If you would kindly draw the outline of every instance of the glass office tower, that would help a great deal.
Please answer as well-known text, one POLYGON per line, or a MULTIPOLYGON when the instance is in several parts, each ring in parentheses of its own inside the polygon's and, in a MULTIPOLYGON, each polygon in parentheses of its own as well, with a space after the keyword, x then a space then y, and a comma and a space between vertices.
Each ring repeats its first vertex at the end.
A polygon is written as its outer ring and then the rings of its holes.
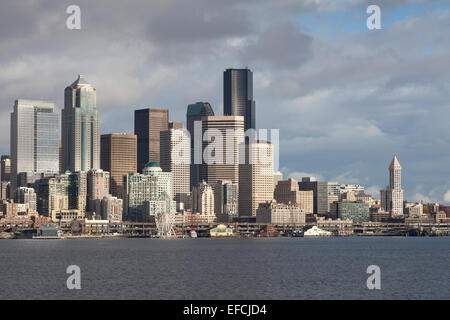
POLYGON ((256 129, 255 101, 253 99, 253 72, 246 68, 244 69, 228 69, 224 72, 223 87, 224 101, 223 99, 224 107, 224 115, 244 116, 245 122, 244 128, 246 132, 250 128, 256 129))
POLYGON ((41 173, 58 173, 59 169, 59 150, 58 146, 59 134, 59 118, 54 109, 54 103, 50 102, 33 100, 24 100, 20 99, 15 101, 14 109, 11 115, 11 133, 10 137, 11 157, 11 176, 13 187, 13 191, 19 186, 17 178, 18 174, 25 174, 29 176, 34 176, 41 173))
POLYGON ((100 168, 100 141, 98 111, 96 101, 96 91, 80 74, 75 82, 65 89, 65 105, 62 114, 62 159, 63 163, 62 167, 63 171, 68 170, 72 172, 83 171, 100 168))

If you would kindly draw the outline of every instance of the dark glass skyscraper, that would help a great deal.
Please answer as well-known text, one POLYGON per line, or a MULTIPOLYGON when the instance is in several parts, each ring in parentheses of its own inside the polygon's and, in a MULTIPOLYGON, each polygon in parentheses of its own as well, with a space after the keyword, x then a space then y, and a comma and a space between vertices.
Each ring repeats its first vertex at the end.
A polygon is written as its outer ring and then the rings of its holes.
POLYGON ((199 164, 194 164, 194 121, 201 121, 202 117, 207 116, 214 116, 214 112, 209 102, 196 102, 198 103, 188 105, 186 117, 187 130, 189 131, 191 138, 191 155, 190 178, 190 190, 192 190, 193 186, 197 186, 199 183, 199 172, 200 168, 199 164))
POLYGON ((253 99, 253 73, 247 68, 245 69, 227 69, 224 73, 223 89, 224 99, 224 115, 244 116, 245 130, 256 127, 255 101, 253 99))
POLYGON ((137 137, 137 160, 138 170, 140 171, 145 167, 148 162, 156 162, 160 166, 160 132, 163 131, 168 130, 168 109, 147 108, 145 109, 135 110, 134 125, 134 132, 137 137))

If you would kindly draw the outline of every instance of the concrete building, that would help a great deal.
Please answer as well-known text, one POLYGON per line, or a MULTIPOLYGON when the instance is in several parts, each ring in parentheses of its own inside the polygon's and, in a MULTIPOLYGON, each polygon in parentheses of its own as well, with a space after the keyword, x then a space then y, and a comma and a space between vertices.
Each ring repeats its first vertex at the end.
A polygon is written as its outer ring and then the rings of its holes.
POLYGON ((109 195, 110 185, 110 173, 101 169, 92 169, 87 172, 87 206, 86 210, 91 213, 96 212, 94 213, 100 214, 100 210, 99 203, 104 197, 109 195))
MULTIPOLYGON (((214 185, 220 180, 228 180, 234 183, 239 183, 239 144, 244 141, 244 117, 240 116, 209 116, 207 117, 202 117, 202 130, 203 142, 200 157, 203 155, 203 161, 200 167, 200 181, 206 181, 209 185, 214 185)), ((198 159, 194 151, 194 162, 198 159)), ((273 175, 272 177, 272 185, 273 183, 273 175)))
POLYGON ((335 219, 347 220, 351 220, 358 223, 365 222, 370 222, 370 217, 369 204, 361 201, 352 202, 348 201, 337 201, 333 203, 332 202, 330 210, 331 216, 335 219))
POLYGON ((113 222, 117 222, 122 221, 123 209, 123 200, 113 196, 109 195, 107 195, 101 199, 100 212, 101 219, 106 220, 113 222))
POLYGON ((1 184, 1 193, 0 200, 7 200, 12 198, 11 195, 11 182, 9 181, 2 181, 1 184))
POLYGON ((283 176, 282 172, 278 171, 279 172, 274 172, 273 179, 274 177, 274 189, 275 189, 278 183, 278 182, 283 180, 283 176))
POLYGON ((160 154, 160 132, 163 131, 168 130, 168 122, 169 114, 168 109, 149 108, 145 109, 135 110, 134 117, 134 132, 137 137, 137 166, 140 173, 148 163, 151 162, 161 163, 160 154))
POLYGON ((253 72, 246 68, 244 69, 228 69, 224 71, 223 80, 223 100, 224 110, 223 114, 226 116, 243 116, 245 124, 245 131, 251 128, 256 129, 256 117, 255 102, 253 99, 253 72))
POLYGON ((55 113, 55 107, 53 102, 20 99, 15 101, 14 109, 11 115, 11 132, 10 137, 11 159, 11 179, 13 192, 19 185, 17 181, 17 176, 21 173, 26 173, 30 175, 38 173, 52 173, 57 174, 59 171, 59 157, 58 150, 59 128, 59 121, 57 113, 55 113))
POLYGON ((20 187, 15 190, 15 195, 14 199, 15 203, 20 204, 26 204, 28 209, 29 208, 35 211, 37 210, 37 199, 35 191, 33 188, 21 187, 20 187))
POLYGON ((72 209, 78 209, 83 214, 85 214, 87 202, 87 177, 86 172, 78 172, 72 173, 67 171, 66 173, 61 174, 51 177, 40 179, 35 182, 35 189, 37 196, 37 211, 42 215, 51 217, 53 211, 58 211, 72 209))
POLYGON ((192 211, 194 214, 207 215, 211 216, 215 214, 215 203, 214 192, 213 188, 209 184, 204 181, 202 181, 199 186, 194 186, 192 193, 192 198, 193 206, 192 211))
POLYGON ((307 213, 313 213, 314 209, 314 194, 312 190, 306 191, 300 191, 298 181, 292 178, 287 179, 289 180, 282 181, 284 180, 279 181, 275 188, 274 195, 274 199, 279 203, 283 203, 285 204, 290 203, 297 204, 307 213))
POLYGON ((313 177, 304 177, 299 183, 299 190, 304 191, 313 191, 313 212, 316 214, 326 214, 329 210, 328 192, 329 190, 328 186, 328 182, 324 181, 318 181, 313 177))
POLYGON ((272 201, 274 196, 273 177, 273 147, 271 143, 266 141, 254 141, 250 140, 242 144, 243 146, 245 161, 239 165, 239 216, 243 217, 254 216, 260 204, 268 201, 272 201))
POLYGON ((190 166, 191 160, 190 139, 188 131, 183 128, 183 124, 180 122, 172 122, 168 124, 170 129, 160 132, 161 142, 160 148, 161 168, 164 172, 171 172, 173 181, 172 186, 172 194, 178 206, 183 203, 182 207, 185 209, 191 209, 191 203, 186 203, 190 198, 190 166))
POLYGON ((9 218, 16 217, 17 215, 17 204, 13 202, 15 201, 9 200, 2 200, 0 203, 0 211, 2 216, 9 218))
POLYGON ((225 214, 231 217, 236 217, 238 214, 239 200, 239 191, 238 184, 232 182, 228 180, 219 180, 214 187, 215 214, 225 214))
POLYGON ((2 155, 1 158, 1 181, 11 181, 11 160, 9 155, 2 155))
POLYGON ((301 225, 305 224, 305 220, 306 215, 305 211, 301 209, 299 205, 292 203, 285 204, 283 203, 278 203, 275 201, 270 201, 259 205, 256 215, 256 223, 265 223, 277 225, 293 225, 291 224, 301 225))
POLYGON ((364 193, 365 191, 364 187, 360 185, 354 184, 343 184, 341 185, 340 186, 340 191, 339 189, 340 194, 346 193, 348 192, 352 192, 356 195, 357 194, 364 193))
MULTIPOLYGON (((142 174, 136 173, 130 173, 124 177, 124 190, 125 194, 123 207, 124 217, 125 221, 148 222, 152 222, 158 211, 165 204, 162 199, 163 195, 167 195, 171 199, 173 198, 172 193, 172 173, 168 172, 163 172, 156 162, 149 162, 142 171, 142 174)), ((176 210, 176 205, 175 201, 171 201, 170 206, 170 212, 175 214, 176 210)))
POLYGON ((340 191, 340 184, 336 182, 328 182, 328 212, 330 211, 330 207, 333 202, 338 201, 339 201, 340 191))
POLYGON ((106 134, 101 136, 101 168, 110 173, 110 193, 114 196, 123 199, 124 195, 123 188, 123 177, 129 173, 137 172, 137 136, 133 134, 106 134))
POLYGON ((362 201, 368 203, 370 207, 371 206, 374 200, 373 200, 372 196, 364 193, 357 193, 359 194, 355 194, 356 201, 362 201))
POLYGON ((62 132, 61 139, 62 147, 63 171, 67 170, 72 172, 87 171, 91 169, 100 169, 100 145, 99 124, 98 111, 96 97, 96 89, 91 86, 80 74, 76 81, 66 88, 64 92, 65 104, 62 113, 62 132))
POLYGON ((193 186, 197 186, 201 182, 200 177, 200 165, 201 159, 199 159, 199 163, 194 163, 194 147, 195 127, 195 123, 198 122, 198 135, 202 135, 202 118, 209 116, 214 116, 214 112, 209 102, 196 102, 198 103, 188 105, 187 109, 186 118, 186 126, 189 133, 191 141, 190 145, 191 151, 190 180, 190 191, 192 191, 193 186))
POLYGON ((419 217, 423 215, 423 204, 421 203, 407 203, 405 206, 405 214, 409 217, 419 217))
POLYGON ((64 223, 69 223, 75 220, 81 221, 85 219, 85 214, 83 211, 76 209, 62 209, 60 210, 56 210, 52 211, 51 218, 53 222, 64 223))
POLYGON ((384 210, 388 212, 393 212, 397 216, 403 215, 403 191, 401 187, 401 172, 402 168, 395 154, 389 168, 389 185, 384 190, 380 190, 381 202, 381 206, 384 210))

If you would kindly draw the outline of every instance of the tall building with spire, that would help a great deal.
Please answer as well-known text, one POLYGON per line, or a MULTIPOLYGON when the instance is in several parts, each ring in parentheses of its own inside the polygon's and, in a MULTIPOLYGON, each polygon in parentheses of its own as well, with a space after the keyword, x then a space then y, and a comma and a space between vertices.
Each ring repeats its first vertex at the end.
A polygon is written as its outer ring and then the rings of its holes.
POLYGON ((381 198, 381 206, 385 211, 390 212, 392 211, 396 216, 403 215, 403 190, 401 187, 401 172, 402 168, 395 154, 389 167, 389 184, 385 190, 380 190, 381 198))
POLYGON ((65 89, 65 104, 62 113, 62 159, 63 163, 62 167, 63 171, 68 170, 72 172, 83 171, 100 168, 100 141, 98 111, 96 101, 96 89, 91 86, 80 74, 77 80, 65 89))

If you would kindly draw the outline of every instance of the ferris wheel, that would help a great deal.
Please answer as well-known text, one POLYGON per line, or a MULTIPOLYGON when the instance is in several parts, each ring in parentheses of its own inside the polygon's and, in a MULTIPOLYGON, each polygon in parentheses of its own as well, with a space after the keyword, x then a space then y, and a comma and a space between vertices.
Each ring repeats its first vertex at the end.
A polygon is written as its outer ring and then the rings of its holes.
POLYGON ((159 196, 158 201, 158 205, 155 219, 158 235, 160 237, 165 238, 174 237, 175 233, 173 227, 174 224, 173 217, 171 214, 171 199, 167 193, 164 193, 159 196))

